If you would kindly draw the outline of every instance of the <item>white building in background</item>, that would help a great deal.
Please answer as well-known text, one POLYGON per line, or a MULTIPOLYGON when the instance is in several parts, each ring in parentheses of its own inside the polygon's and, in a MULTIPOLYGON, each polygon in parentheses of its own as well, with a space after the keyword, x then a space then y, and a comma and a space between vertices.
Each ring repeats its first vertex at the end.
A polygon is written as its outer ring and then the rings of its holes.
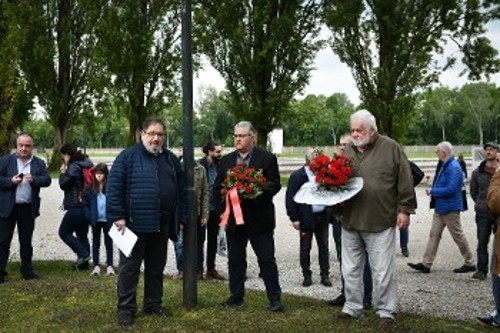
POLYGON ((281 128, 277 128, 270 132, 267 137, 268 146, 268 150, 273 153, 276 154, 281 154, 283 149, 283 129, 281 128))

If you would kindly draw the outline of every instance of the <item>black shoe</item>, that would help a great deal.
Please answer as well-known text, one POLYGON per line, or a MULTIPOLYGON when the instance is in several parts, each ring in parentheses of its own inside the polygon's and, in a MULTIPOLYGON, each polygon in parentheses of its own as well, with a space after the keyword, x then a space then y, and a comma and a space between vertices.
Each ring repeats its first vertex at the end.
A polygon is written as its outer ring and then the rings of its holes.
POLYGON ((476 269, 475 265, 465 265, 465 264, 460 267, 453 270, 456 273, 461 273, 474 272, 476 269))
POLYGON ((270 301, 270 308, 269 306, 270 311, 275 312, 282 312, 284 311, 284 307, 280 300, 274 300, 270 301))
POLYGON ((134 320, 133 315, 127 312, 119 312, 118 315, 118 321, 120 325, 126 327, 126 326, 130 326, 134 324, 134 320))
POLYGON ((325 276, 321 278, 321 284, 327 287, 331 287, 332 285, 332 284, 328 276, 325 276))
POLYGON ((6 276, 7 278, 7 273, 5 272, 1 272, 0 270, 0 284, 1 284, 5 283, 7 279, 6 276))
POLYGON ((408 266, 423 273, 430 273, 430 268, 426 266, 422 263, 412 264, 414 263, 408 263, 408 266))
POLYGON ((30 274, 26 274, 22 276, 24 280, 31 280, 40 279, 40 276, 36 275, 38 274, 32 273, 28 273, 30 274))
POLYGON ((477 317, 477 320, 481 323, 491 327, 500 328, 500 324, 494 321, 495 320, 491 317, 477 317))
POLYGON ((409 251, 406 249, 405 249, 401 251, 402 255, 405 257, 409 257, 409 251))
POLYGON ((326 302, 327 305, 332 306, 343 306, 345 303, 345 296, 342 294, 336 298, 332 300, 326 302))
POLYGON ((364 310, 368 310, 372 309, 372 302, 370 301, 364 301, 363 304, 363 308, 364 310))
POLYGON ((160 306, 151 310, 146 310, 144 311, 146 314, 160 316, 166 318, 168 318, 172 316, 172 313, 164 307, 160 306))
POLYGON ((312 285, 312 280, 310 275, 305 275, 303 281, 302 285, 305 287, 308 287, 312 285))
POLYGON ((228 299, 222 303, 222 307, 223 306, 226 308, 237 308, 241 307, 244 303, 244 299, 231 296, 228 299))

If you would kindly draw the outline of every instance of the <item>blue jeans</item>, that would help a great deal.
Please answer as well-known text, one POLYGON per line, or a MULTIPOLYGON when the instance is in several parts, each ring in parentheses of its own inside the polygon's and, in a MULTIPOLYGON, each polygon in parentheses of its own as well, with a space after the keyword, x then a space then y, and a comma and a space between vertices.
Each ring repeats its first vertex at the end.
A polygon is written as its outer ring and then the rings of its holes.
POLYGON ((174 248, 176 259, 176 264, 178 272, 178 274, 183 274, 183 238, 184 230, 180 229, 178 234, 178 238, 176 242, 174 244, 174 248))
POLYGON ((500 276, 496 275, 494 271, 494 268, 496 260, 496 255, 495 257, 497 243, 495 239, 494 239, 493 243, 493 247, 491 259, 491 266, 492 286, 492 290, 495 306, 496 313, 493 317, 493 319, 496 323, 500 324, 500 276))
POLYGON ((408 251, 409 233, 409 228, 405 228, 407 229, 400 229, 400 233, 399 231, 400 237, 400 248, 402 252, 407 251, 408 251))
POLYGON ((90 254, 90 246, 88 238, 88 231, 89 225, 83 214, 81 207, 70 207, 67 211, 62 220, 59 229, 59 236, 71 249, 79 258, 87 258, 90 254))
POLYGON ((480 215, 476 214, 475 221, 476 219, 478 245, 477 243, 477 270, 482 272, 487 273, 488 269, 488 261, 489 257, 488 252, 488 247, 491 234, 495 231, 495 219, 488 216, 480 215))

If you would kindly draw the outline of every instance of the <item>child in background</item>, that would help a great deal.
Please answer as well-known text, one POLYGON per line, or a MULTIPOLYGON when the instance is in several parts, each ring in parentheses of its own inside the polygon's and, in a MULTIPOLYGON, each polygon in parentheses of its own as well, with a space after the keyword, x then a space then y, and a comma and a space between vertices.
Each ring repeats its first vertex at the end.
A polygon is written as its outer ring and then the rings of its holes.
POLYGON ((113 245, 112 240, 108 234, 111 226, 111 224, 106 218, 106 201, 105 190, 108 173, 108 169, 107 165, 103 163, 99 163, 94 167, 93 172, 94 176, 92 186, 86 189, 83 198, 85 215, 92 228, 93 241, 92 252, 94 267, 91 275, 96 276, 100 274, 99 253, 101 234, 103 231, 106 251, 106 261, 107 269, 106 273, 109 277, 115 275, 113 267, 113 245))

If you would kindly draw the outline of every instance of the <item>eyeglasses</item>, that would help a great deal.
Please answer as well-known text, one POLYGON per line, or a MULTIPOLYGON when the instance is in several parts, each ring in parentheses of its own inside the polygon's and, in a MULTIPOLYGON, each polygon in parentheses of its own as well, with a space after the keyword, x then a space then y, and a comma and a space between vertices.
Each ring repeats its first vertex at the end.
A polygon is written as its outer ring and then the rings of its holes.
POLYGON ((147 135, 151 137, 153 137, 157 136, 158 138, 162 138, 166 135, 164 133, 154 132, 143 132, 147 135))
POLYGON ((244 138, 252 135, 250 134, 233 134, 233 138, 244 138))

